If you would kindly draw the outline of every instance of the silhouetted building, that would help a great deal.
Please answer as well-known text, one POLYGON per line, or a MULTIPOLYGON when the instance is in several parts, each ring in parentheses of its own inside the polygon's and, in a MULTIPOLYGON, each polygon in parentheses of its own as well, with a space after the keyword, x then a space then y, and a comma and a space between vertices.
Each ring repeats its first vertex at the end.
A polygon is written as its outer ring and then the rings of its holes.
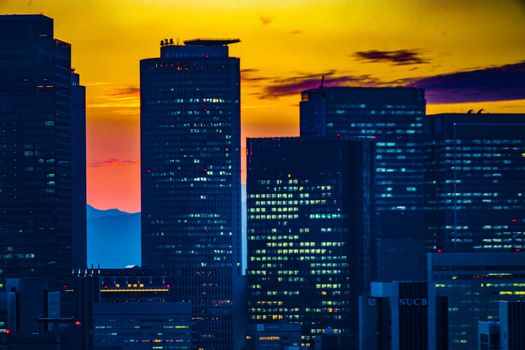
POLYGON ((359 321, 360 333, 360 350, 448 350, 448 344, 446 340, 447 334, 447 302, 446 297, 436 296, 433 292, 433 286, 429 289, 426 282, 372 282, 370 296, 364 296, 360 298, 360 317, 359 321))
POLYGON ((411 88, 382 88, 323 87, 302 92, 300 107, 300 124, 301 136, 343 136, 376 141, 375 198, 375 217, 372 223, 375 231, 375 280, 381 281, 402 280, 424 280, 424 272, 424 195, 426 150, 424 142, 424 135, 427 129, 425 122, 425 109, 426 103, 423 90, 411 88))
POLYGON ((429 230, 428 236, 429 240, 428 248, 432 251, 508 251, 525 248, 525 175, 525 114, 444 114, 430 116, 431 130, 431 146, 433 163, 429 164, 428 170, 433 181, 428 188, 429 207, 433 209, 427 219, 429 230))
POLYGON ((86 208, 87 198, 86 175, 86 88, 80 84, 80 75, 72 71, 72 78, 71 94, 72 104, 72 118, 71 122, 72 136, 72 161, 71 165, 72 169, 73 227, 73 267, 83 269, 87 266, 87 215, 86 208))
POLYGON ((247 350, 299 350, 301 347, 301 326, 299 323, 281 322, 276 323, 255 323, 247 325, 247 350))
POLYGON ((78 75, 71 73, 71 45, 53 38, 53 19, 40 15, 1 15, 0 20, 0 145, 0 237, 0 286, 6 278, 36 277, 48 280, 52 289, 61 288, 70 279, 72 269, 85 267, 85 220, 80 212, 80 207, 85 213, 85 177, 81 175, 80 163, 85 162, 85 146, 82 139, 72 140, 83 133, 83 92, 78 84, 78 75))
POLYGON ((470 350, 476 348, 478 335, 478 321, 497 321, 499 311, 498 304, 499 300, 521 300, 525 294, 525 253, 517 252, 513 253, 438 253, 428 254, 427 270, 429 283, 435 287, 437 295, 447 296, 449 308, 448 323, 449 327, 448 336, 450 350, 470 350))
POLYGON ((346 141, 339 138, 267 138, 247 140, 247 152, 248 170, 247 178, 248 294, 249 323, 286 322, 302 323, 303 346, 313 346, 314 338, 321 335, 329 326, 350 350, 356 342, 358 306, 358 297, 369 281, 370 259, 370 211, 372 197, 369 192, 372 180, 373 158, 372 146, 367 142, 346 141))
POLYGON ((80 330, 74 317, 61 317, 62 291, 50 291, 46 280, 34 278, 23 278, 21 279, 7 279, 5 292, 0 293, 4 296, 0 299, 7 304, 1 306, 7 308, 7 327, 0 335, 0 349, 4 350, 13 349, 30 349, 79 350, 80 330))
POLYGON ((233 334, 232 305, 235 295, 232 286, 241 273, 240 214, 240 80, 239 59, 228 55, 228 45, 239 40, 198 40, 185 41, 185 45, 174 45, 166 40, 161 43, 161 57, 141 60, 141 130, 142 206, 142 261, 144 267, 172 271, 177 282, 173 287, 180 300, 192 303, 198 338, 196 345, 207 349, 234 349, 233 339, 243 336, 233 334))

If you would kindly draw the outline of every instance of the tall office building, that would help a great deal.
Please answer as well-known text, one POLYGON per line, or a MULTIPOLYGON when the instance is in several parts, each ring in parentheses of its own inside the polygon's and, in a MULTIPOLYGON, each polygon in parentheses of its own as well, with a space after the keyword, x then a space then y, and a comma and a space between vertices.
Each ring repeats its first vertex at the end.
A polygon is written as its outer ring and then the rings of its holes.
POLYGON ((424 196, 426 148, 423 141, 426 130, 425 117, 426 103, 423 90, 411 88, 383 88, 321 87, 303 92, 300 105, 300 124, 301 136, 315 135, 344 136, 375 141, 376 145, 375 197, 376 213, 373 222, 376 240, 375 274, 374 279, 378 281, 405 280, 424 280, 424 250, 424 196))
POLYGON ((498 303, 502 300, 513 301, 522 299, 525 294, 525 257, 523 252, 497 253, 433 253, 427 255, 427 281, 436 288, 437 295, 448 297, 448 306, 449 312, 448 319, 449 331, 448 329, 449 350, 468 350, 477 348, 478 334, 478 321, 498 321, 499 311, 498 303))
POLYGON ((427 194, 432 211, 427 212, 428 240, 428 249, 432 251, 501 251, 522 250, 525 245, 525 114, 445 114, 429 116, 431 128, 429 148, 431 149, 433 162, 428 165, 431 181, 428 185, 427 194))
POLYGON ((173 286, 181 301, 192 303, 197 337, 193 345, 207 349, 233 349, 233 337, 232 306, 235 291, 232 286, 241 273, 240 214, 240 78, 239 59, 228 55, 228 45, 240 40, 215 40, 197 39, 186 41, 182 46, 167 40, 162 41, 160 58, 145 59, 141 61, 141 135, 142 201, 142 261, 144 267, 168 271, 176 277, 177 283, 173 286))
POLYGON ((302 345, 309 347, 329 329, 340 339, 339 344, 344 344, 344 349, 356 349, 358 297, 369 281, 369 268, 371 196, 369 192, 372 178, 372 146, 367 142, 357 142, 333 138, 289 138, 247 139, 248 172, 247 176, 248 294, 248 322, 258 324, 281 322, 294 322, 302 324, 302 345))
POLYGON ((73 140, 77 136, 86 132, 82 120, 84 106, 77 75, 71 74, 71 45, 54 38, 52 19, 42 15, 2 15, 0 19, 0 263, 0 284, 8 277, 35 277, 47 279, 51 288, 61 287, 70 279, 72 269, 85 267, 85 223, 79 210, 85 211, 85 177, 80 175, 80 164, 85 161, 85 145, 81 139, 73 140))
POLYGON ((85 268, 87 264, 87 214, 86 207, 87 201, 86 172, 86 88, 80 82, 80 76, 72 70, 71 93, 72 115, 71 125, 72 135, 72 161, 71 166, 72 170, 73 224, 73 261, 74 267, 81 269, 85 268))

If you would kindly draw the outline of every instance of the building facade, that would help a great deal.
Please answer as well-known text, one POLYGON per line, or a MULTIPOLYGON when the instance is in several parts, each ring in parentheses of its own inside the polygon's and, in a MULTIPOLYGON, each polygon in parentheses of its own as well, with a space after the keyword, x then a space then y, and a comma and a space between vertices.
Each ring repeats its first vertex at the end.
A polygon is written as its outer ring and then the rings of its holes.
POLYGON ((241 273, 240 238, 241 213, 240 176, 240 79, 239 59, 228 55, 228 45, 239 40, 212 40, 199 39, 187 41, 182 46, 166 40, 161 42, 161 57, 141 60, 141 123, 142 263, 144 267, 169 271, 177 278, 174 287, 180 301, 192 303, 198 338, 196 345, 208 349, 232 349, 240 335, 233 334, 232 306, 235 292, 233 285, 241 273))
POLYGON ((508 251, 525 249, 525 114, 445 114, 429 116, 431 127, 429 147, 432 161, 427 167, 431 180, 427 190, 428 206, 433 209, 427 212, 428 240, 428 251, 462 252, 475 251, 508 251))
POLYGON ((62 287, 70 279, 72 268, 85 268, 85 250, 86 242, 85 217, 81 216, 85 209, 85 176, 73 176, 83 171, 74 166, 85 162, 85 139, 73 141, 73 136, 85 134, 84 117, 83 91, 78 83, 78 75, 73 75, 71 69, 71 45, 54 38, 52 19, 41 15, 1 15, 0 20, 0 145, 0 237, 0 279, 15 277, 33 277, 48 279, 51 287, 62 287))
POLYGON ((359 323, 360 331, 359 338, 360 350, 448 350, 447 335, 447 298, 435 295, 433 286, 428 286, 426 282, 372 282, 370 294, 360 298, 360 310, 359 323))
POLYGON ((372 197, 369 192, 372 173, 372 146, 366 142, 356 142, 333 138, 287 138, 247 139, 247 156, 248 166, 247 183, 248 289, 248 318, 250 323, 283 322, 293 322, 302 324, 302 344, 307 347, 314 346, 315 338, 322 336, 326 328, 332 328, 334 334, 343 339, 346 346, 356 345, 357 327, 357 298, 369 278, 370 263, 369 252, 371 244, 369 220, 372 197))
POLYGON ((4 350, 27 349, 44 350, 42 349, 67 350, 80 350, 81 334, 79 325, 73 317, 65 317, 61 316, 62 292, 49 290, 47 279, 38 278, 22 278, 18 279, 6 279, 6 291, 0 293, 0 302, 4 303, 0 308, 7 310, 6 327, 0 334, 0 349, 4 350))
POLYGON ((120 303, 104 302, 93 304, 93 350, 138 349, 148 349, 192 350, 192 313, 191 304, 167 302, 160 303, 156 302, 147 303, 135 302, 125 302, 120 303))
POLYGON ((301 325, 298 323, 281 322, 277 323, 252 323, 247 326, 247 349, 252 350, 293 350, 300 349, 301 343, 301 325))
POLYGON ((525 325, 525 301, 522 299, 514 302, 502 301, 499 302, 499 324, 501 332, 501 350, 516 350, 525 348, 525 333, 523 332, 525 325))
POLYGON ((375 234, 375 265, 374 280, 380 281, 403 280, 424 280, 424 225, 423 216, 425 201, 424 190, 426 149, 423 141, 427 126, 425 120, 426 103, 423 90, 411 88, 383 88, 321 87, 317 89, 303 91, 300 104, 300 128, 301 136, 315 135, 320 136, 342 136, 360 139, 368 139, 376 143, 375 169, 375 216, 372 222, 375 234))
POLYGON ((473 349, 477 348, 478 326, 478 321, 498 321, 499 309, 498 303, 502 300, 514 301, 522 299, 525 294, 525 260, 522 252, 504 253, 436 253, 428 254, 427 270, 429 283, 436 288, 437 295, 447 296, 449 308, 448 323, 449 350, 462 350, 473 349))

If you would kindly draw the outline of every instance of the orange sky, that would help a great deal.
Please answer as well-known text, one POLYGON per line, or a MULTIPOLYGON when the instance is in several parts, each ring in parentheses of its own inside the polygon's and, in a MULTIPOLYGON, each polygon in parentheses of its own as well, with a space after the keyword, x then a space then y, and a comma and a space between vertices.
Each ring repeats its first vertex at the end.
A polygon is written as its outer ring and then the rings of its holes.
MULTIPOLYGON (((230 53, 241 58, 241 67, 245 70, 242 88, 242 109, 243 137, 293 135, 298 133, 298 95, 275 96, 269 93, 271 85, 294 83, 305 77, 319 77, 323 74, 333 78, 352 76, 387 82, 416 77, 424 77, 516 63, 525 60, 525 4, 518 0, 271 0, 0 0, 0 13, 42 13, 55 19, 55 36, 72 44, 74 66, 80 74, 82 83, 87 86, 88 202, 99 209, 116 208, 127 211, 140 211, 139 93, 139 59, 158 56, 160 38, 239 37, 242 43, 231 46, 230 53), (390 52, 409 50, 416 53, 419 61, 406 64, 385 61, 377 62, 358 58, 356 52, 369 52, 375 50, 390 52)), ((525 112, 525 99, 507 101, 428 105, 428 112, 464 112, 471 108, 483 108, 491 112, 525 112)))

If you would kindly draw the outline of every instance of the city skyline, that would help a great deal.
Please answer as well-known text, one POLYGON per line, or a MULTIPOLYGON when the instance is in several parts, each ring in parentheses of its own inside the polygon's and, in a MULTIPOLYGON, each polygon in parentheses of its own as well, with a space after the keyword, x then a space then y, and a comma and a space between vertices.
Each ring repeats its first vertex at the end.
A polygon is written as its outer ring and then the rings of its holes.
POLYGON ((324 74, 326 86, 341 85, 415 85, 427 89, 428 114, 484 109, 494 113, 525 112, 525 99, 523 86, 525 33, 519 28, 525 19, 525 8, 521 1, 479 2, 474 7, 466 1, 452 2, 409 1, 401 5, 388 5, 383 1, 328 1, 319 4, 308 1, 281 2, 275 1, 253 1, 248 4, 235 0, 219 2, 201 1, 189 4, 156 0, 147 2, 118 0, 108 4, 97 1, 34 1, 24 2, 8 0, 0 4, 1 13, 41 13, 54 18, 57 36, 74 45, 73 66, 81 72, 83 84, 87 86, 88 166, 88 203, 100 209, 117 208, 131 212, 140 210, 139 108, 138 77, 140 58, 157 57, 160 39, 173 37, 175 41, 199 37, 239 37, 243 42, 232 49, 232 55, 242 58, 242 119, 243 137, 279 136, 293 136, 298 134, 300 91, 318 86, 324 74))
MULTIPOLYGON (((305 349, 320 350, 441 350, 485 349, 524 350, 525 336, 519 333, 525 319, 525 98, 525 33, 516 26, 524 20, 524 2, 509 0, 490 5, 487 0, 469 6, 467 0, 407 0, 401 5, 379 0, 333 0, 317 5, 311 0, 253 2, 197 0, 190 5, 168 0, 114 0, 110 5, 99 0, 27 0, 31 13, 0 14, 0 348, 75 350, 132 349, 210 350, 305 349), (151 38, 174 28, 183 35, 151 38), (131 67, 138 62, 138 79, 131 67), (156 53, 147 49, 155 41, 156 53)), ((2 0, 0 11, 25 5, 2 0)))

